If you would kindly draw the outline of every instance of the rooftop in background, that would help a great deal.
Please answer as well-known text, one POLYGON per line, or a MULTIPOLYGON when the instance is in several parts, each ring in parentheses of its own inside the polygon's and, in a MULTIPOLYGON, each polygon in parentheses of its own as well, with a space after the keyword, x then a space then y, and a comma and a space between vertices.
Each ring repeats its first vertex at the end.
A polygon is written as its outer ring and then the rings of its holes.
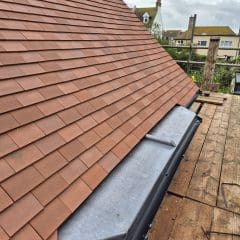
POLYGON ((149 22, 147 25, 150 27, 152 24, 157 13, 157 9, 156 7, 152 7, 150 8, 136 8, 136 12, 135 13, 142 22, 143 20, 143 16, 146 12, 147 13, 150 15, 149 22))
MULTIPOLYGON (((235 32, 228 26, 196 26, 195 29, 195 36, 237 36, 235 32)), ((191 30, 186 30, 188 31, 183 32, 176 37, 176 39, 187 40, 191 39, 191 30)))

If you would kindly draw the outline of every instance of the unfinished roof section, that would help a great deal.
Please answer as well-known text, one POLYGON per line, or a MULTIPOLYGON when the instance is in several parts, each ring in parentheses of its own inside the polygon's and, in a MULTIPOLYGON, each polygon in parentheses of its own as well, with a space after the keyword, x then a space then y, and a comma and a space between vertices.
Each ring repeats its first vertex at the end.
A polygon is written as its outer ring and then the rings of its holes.
POLYGON ((20 0, 16 1, 6 0, 0 2, 0 124, 0 235, 0 239, 42 239, 48 239, 58 228, 94 190, 99 184, 161 118, 178 103, 184 105, 189 102, 198 89, 181 69, 148 33, 142 24, 121 0, 108 1, 98 0, 20 0))

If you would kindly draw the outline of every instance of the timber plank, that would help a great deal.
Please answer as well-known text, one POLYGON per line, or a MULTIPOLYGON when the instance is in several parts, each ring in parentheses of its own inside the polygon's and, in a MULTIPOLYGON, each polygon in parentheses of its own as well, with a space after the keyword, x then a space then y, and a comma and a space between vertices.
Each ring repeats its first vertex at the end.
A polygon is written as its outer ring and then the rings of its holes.
MULTIPOLYGON (((233 240, 233 238, 233 236, 231 235, 220 234, 212 233, 210 239, 211 240, 233 240)), ((238 240, 236 239, 234 239, 234 240, 238 240)))
POLYGON ((214 208, 213 220, 212 225, 211 232, 213 233, 228 234, 232 235, 234 231, 234 214, 231 212, 223 210, 218 208, 214 208))
POLYGON ((217 199, 219 185, 221 173, 222 166, 222 162, 224 151, 224 145, 226 137, 229 117, 228 113, 230 108, 231 102, 229 98, 229 101, 225 102, 224 106, 218 106, 215 113, 205 141, 198 161, 192 178, 190 183, 188 191, 187 196, 201 202, 215 206, 217 199))
POLYGON ((229 126, 228 130, 224 156, 223 163, 221 178, 220 182, 221 186, 218 197, 218 207, 225 208, 240 214, 240 137, 240 124, 239 126, 240 118, 239 110, 240 104, 240 98, 234 95, 232 99, 232 104, 230 116, 229 126))
POLYGON ((191 107, 190 110, 196 113, 198 112, 201 106, 201 103, 199 102, 194 102, 191 107))
POLYGON ((213 221, 211 231, 212 233, 216 233, 223 234, 227 236, 228 234, 232 236, 238 237, 240 237, 240 215, 229 211, 217 208, 214 209, 213 221))
POLYGON ((212 105, 204 105, 199 115, 202 117, 202 121, 203 121, 193 139, 183 159, 180 164, 178 169, 171 183, 168 191, 181 196, 186 196, 186 194, 196 163, 198 160, 202 147, 203 144, 206 138, 206 134, 208 131, 216 109, 216 107, 212 105), (207 108, 209 108, 209 111, 206 111, 207 108))
POLYGON ((213 213, 213 207, 190 200, 186 199, 184 199, 184 201, 181 213, 179 214, 174 226, 174 228, 169 239, 174 240, 191 240, 195 239, 202 240, 206 240, 206 232, 210 231, 213 213))
POLYGON ((176 219, 179 213, 182 206, 183 200, 182 198, 169 194, 167 194, 164 199, 158 212, 157 213, 152 226, 152 229, 150 230, 148 239, 151 240, 161 239, 162 240, 168 240, 168 239, 170 235, 176 219), (164 219, 163 221, 161 220, 164 219))
POLYGON ((224 99, 222 98, 211 97, 211 96, 209 97, 201 96, 197 98, 196 101, 197 102, 201 103, 205 103, 217 105, 223 105, 224 101, 224 99))

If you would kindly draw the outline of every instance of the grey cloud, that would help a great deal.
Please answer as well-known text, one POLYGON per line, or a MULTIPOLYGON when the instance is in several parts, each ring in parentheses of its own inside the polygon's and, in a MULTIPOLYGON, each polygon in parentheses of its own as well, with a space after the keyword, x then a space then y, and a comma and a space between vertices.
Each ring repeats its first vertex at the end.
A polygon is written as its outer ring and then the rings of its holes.
MULTIPOLYGON (((186 29, 188 24, 188 17, 194 13, 198 14, 197 25, 227 25, 237 32, 240 26, 240 0, 217 0, 213 1, 209 0, 201 0, 203 1, 195 0, 162 0, 163 4, 162 10, 164 25, 166 29, 172 28, 171 29, 175 28, 186 29)), ((143 6, 154 6, 154 0, 124 0, 128 3, 135 4, 143 6)))

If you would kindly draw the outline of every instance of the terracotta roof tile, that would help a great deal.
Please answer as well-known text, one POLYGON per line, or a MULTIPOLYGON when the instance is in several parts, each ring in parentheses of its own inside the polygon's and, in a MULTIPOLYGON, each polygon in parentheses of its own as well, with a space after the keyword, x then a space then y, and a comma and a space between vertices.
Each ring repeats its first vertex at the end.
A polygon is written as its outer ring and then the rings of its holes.
POLYGON ((93 147, 89 149, 83 153, 80 157, 80 158, 84 164, 88 166, 89 167, 93 165, 94 163, 98 162, 98 160, 102 157, 102 153, 95 147, 93 147))
POLYGON ((121 142, 116 146, 114 147, 112 151, 119 159, 123 159, 129 152, 130 150, 129 146, 124 143, 125 142, 121 142))
POLYGON ((67 164, 67 162, 63 156, 58 152, 54 152, 45 157, 33 165, 45 178, 47 178, 56 172, 60 169, 67 164))
POLYGON ((23 77, 17 80, 17 83, 25 90, 29 90, 44 86, 43 82, 37 77, 35 76, 32 76, 28 77, 23 77))
POLYGON ((2 213, 1 212, 0 219, 0 224, 9 235, 12 236, 19 230, 24 226, 37 214, 42 210, 42 206, 41 205, 32 194, 28 194, 23 198, 18 201, 13 205, 2 213), (28 209, 28 211, 23 211, 23 209, 28 209))
POLYGON ((70 184, 78 178, 88 169, 86 165, 78 158, 77 158, 74 160, 59 172, 62 177, 70 184))
POLYGON ((58 148, 64 145, 65 143, 64 139, 57 133, 53 133, 53 134, 46 136, 48 137, 43 138, 35 143, 35 144, 44 155, 48 154, 52 152, 58 148))
POLYGON ((0 84, 0 95, 2 96, 20 91, 24 90, 23 89, 16 81, 12 81, 8 80, 10 81, 1 81, 0 84))
POLYGON ((99 162, 99 164, 105 171, 109 173, 110 172, 117 166, 120 161, 120 160, 116 155, 111 152, 110 152, 104 156, 99 162))
POLYGON ((5 210, 0 213, 0 238, 5 238, 7 233, 13 239, 43 239, 56 238, 56 230, 63 222, 91 193, 123 159, 155 124, 161 120, 176 104, 187 104, 198 89, 183 71, 147 32, 137 18, 121 1, 86 1, 87 5, 80 2, 74 2, 74 8, 65 1, 50 3, 50 1, 24 1, 6 1, 0 3, 0 64, 1 68, 0 95, 0 182, 1 207, 5 210))
POLYGON ((75 85, 75 84, 70 82, 70 83, 59 84, 58 87, 61 91, 65 94, 71 93, 77 91, 78 89, 75 85))
POLYGON ((16 119, 18 123, 22 125, 25 124, 32 122, 43 117, 43 115, 39 109, 35 106, 31 106, 26 108, 21 109, 11 112, 11 113, 15 119, 16 119))
POLYGON ((62 224, 71 213, 70 209, 67 208, 61 200, 57 199, 56 199, 50 203, 47 207, 45 207, 43 211, 38 215, 30 222, 33 227, 38 233, 42 238, 47 239, 58 227, 58 226, 62 224))
POLYGON ((96 147, 104 154, 105 154, 111 150, 116 144, 112 139, 110 136, 108 136, 106 137, 96 144, 96 147))
POLYGON ((65 124, 69 124, 74 122, 75 121, 79 120, 81 117, 81 116, 78 111, 74 108, 69 109, 65 110, 58 114, 59 117, 63 120, 65 124))
POLYGON ((32 192, 34 195, 42 205, 46 205, 58 195, 65 189, 66 189, 68 185, 66 181, 58 174, 56 174, 54 175, 48 179, 43 183, 32 191, 32 192))
POLYGON ((1 212, 6 208, 12 204, 13 202, 6 192, 0 187, 0 212, 1 212))
POLYGON ((91 113, 94 112, 94 108, 90 103, 86 102, 84 103, 83 103, 77 106, 76 108, 78 111, 82 116, 86 116, 91 113))
POLYGON ((79 101, 75 96, 71 95, 65 95, 67 96, 63 96, 59 98, 58 99, 58 100, 61 104, 63 106, 66 108, 73 106, 79 103, 79 101))
POLYGON ((56 230, 48 239, 49 240, 58 240, 58 235, 56 230))
POLYGON ((64 126, 65 126, 64 122, 57 116, 52 116, 45 118, 37 122, 36 123, 36 124, 46 135, 55 131, 63 127, 64 126))
POLYGON ((46 116, 54 113, 64 109, 64 107, 58 100, 54 99, 52 100, 38 104, 37 106, 44 115, 46 115, 46 116))
POLYGON ((77 122, 78 126, 85 132, 97 125, 97 122, 90 116, 88 116, 78 121, 77 122))
POLYGON ((84 145, 76 139, 72 141, 66 145, 59 149, 59 151, 65 158, 66 159, 69 161, 73 160, 76 157, 82 153, 85 149, 84 145))
POLYGON ((104 170, 99 164, 96 164, 93 166, 81 177, 82 179, 92 190, 95 189, 98 184, 105 178, 107 174, 104 170))
POLYGON ((9 236, 5 233, 3 229, 0 227, 0 239, 3 240, 9 240, 9 236))
POLYGON ((46 99, 48 99, 63 95, 63 92, 56 86, 48 86, 50 87, 46 87, 39 90, 39 93, 46 99))
POLYGON ((1 182, 7 178, 15 173, 14 171, 5 160, 3 157, 0 162, 0 182, 1 182))
POLYGON ((41 238, 33 228, 28 224, 29 225, 27 225, 13 236, 11 239, 14 240, 26 240, 26 236, 29 238, 27 239, 36 240, 41 240, 41 238))
POLYGON ((60 174, 69 184, 76 180, 78 178, 88 169, 86 165, 78 158, 77 158, 70 163, 70 164, 60 171, 60 174))
POLYGON ((60 195, 60 198, 65 205, 73 212, 77 209, 82 202, 90 195, 92 191, 91 190, 83 181, 79 179, 68 188, 65 192, 60 195))
POLYGON ((16 98, 23 106, 27 106, 35 103, 40 102, 44 100, 44 97, 37 91, 33 91, 35 90, 28 92, 20 93, 16 95, 16 98))
POLYGON ((130 134, 124 139, 124 143, 128 145, 129 148, 132 148, 136 146, 139 141, 137 137, 132 134, 130 134))
POLYGON ((18 146, 21 147, 25 146, 30 143, 44 136, 44 134, 35 124, 31 124, 26 126, 25 126, 9 132, 9 135, 18 146))
POLYGON ((30 165, 35 162, 39 160, 43 155, 38 148, 36 148, 33 144, 22 149, 12 153, 5 157, 5 159, 12 168, 17 172, 30 165))
POLYGON ((16 98, 16 97, 10 95, 8 96, 0 97, 0 113, 2 113, 13 110, 14 109, 16 109, 22 107, 22 105, 16 98))
POLYGON ((11 138, 6 134, 0 136, 0 143, 1 141, 0 148, 0 157, 11 152, 12 152, 18 148, 17 146, 11 138))
POLYGON ((101 124, 94 128, 94 130, 99 136, 103 138, 103 137, 107 136, 111 131, 112 133, 112 128, 105 122, 101 124))
POLYGON ((36 186, 43 181, 43 177, 41 175, 33 166, 30 167, 22 171, 10 178, 5 181, 1 184, 4 189, 15 201, 23 196, 31 190, 36 186))
POLYGON ((83 131, 75 122, 74 124, 72 124, 60 130, 59 133, 66 142, 68 142, 72 140, 84 132, 83 131))
POLYGON ((90 130, 92 131, 89 131, 80 136, 78 139, 81 144, 87 148, 91 147, 92 146, 100 140, 100 137, 96 134, 94 130, 90 130))

